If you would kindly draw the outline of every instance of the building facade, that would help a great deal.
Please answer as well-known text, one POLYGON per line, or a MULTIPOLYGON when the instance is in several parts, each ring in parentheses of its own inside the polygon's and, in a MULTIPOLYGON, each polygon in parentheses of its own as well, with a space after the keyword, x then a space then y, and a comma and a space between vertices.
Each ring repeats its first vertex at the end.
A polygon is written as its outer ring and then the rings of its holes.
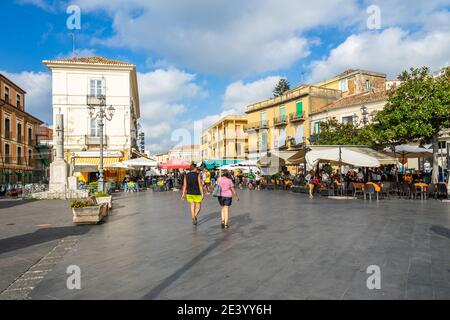
POLYGON ((43 122, 25 111, 25 98, 26 92, 17 85, 0 73, 0 162, 0 185, 7 186, 22 183, 41 182, 43 178, 42 165, 36 157, 37 145, 37 135, 39 127, 43 122))
POLYGON ((168 160, 184 160, 184 161, 197 163, 201 161, 201 156, 200 145, 181 145, 183 146, 178 146, 173 148, 168 151, 168 160))
POLYGON ((202 132, 201 141, 201 154, 202 160, 221 159, 246 159, 248 152, 248 136, 244 129, 248 122, 246 115, 230 115, 224 117, 215 123, 206 130, 202 132))
MULTIPOLYGON (((111 121, 104 119, 104 130, 103 135, 105 164, 132 158, 134 150, 137 150, 137 121, 140 116, 139 98, 136 67, 132 64, 100 57, 89 57, 85 58, 73 58, 60 60, 42 61, 52 71, 52 100, 54 121, 57 114, 64 114, 64 148, 65 156, 74 171, 84 172, 82 168, 75 170, 77 166, 81 167, 86 164, 99 165, 100 135, 98 120, 90 116, 88 106, 97 100, 104 99, 106 107, 113 106, 114 112, 111 121)), ((94 104, 94 108, 97 112, 99 107, 94 104)), ((86 174, 82 178, 86 180, 86 174)))
POLYGON ((248 123, 245 127, 248 137, 248 141, 249 159, 258 159, 264 156, 268 151, 272 152, 278 150, 295 149, 306 143, 309 136, 310 128, 309 116, 311 111, 324 106, 341 98, 341 91, 334 89, 321 87, 310 85, 302 85, 286 92, 281 96, 250 105, 246 109, 248 123))

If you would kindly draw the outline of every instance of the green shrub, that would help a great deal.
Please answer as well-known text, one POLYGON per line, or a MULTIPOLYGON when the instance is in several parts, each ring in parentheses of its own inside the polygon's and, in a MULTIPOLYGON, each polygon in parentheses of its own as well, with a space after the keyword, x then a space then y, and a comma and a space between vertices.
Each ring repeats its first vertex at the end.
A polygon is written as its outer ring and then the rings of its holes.
POLYGON ((70 203, 70 207, 73 208, 81 208, 93 206, 96 206, 97 204, 91 201, 78 199, 76 200, 72 200, 70 203))
POLYGON ((108 197, 110 196, 106 193, 102 191, 95 193, 95 197, 99 198, 102 197, 108 197))
POLYGON ((96 181, 97 182, 92 182, 88 184, 88 188, 87 188, 90 195, 91 195, 97 192, 98 188, 98 182, 96 181))

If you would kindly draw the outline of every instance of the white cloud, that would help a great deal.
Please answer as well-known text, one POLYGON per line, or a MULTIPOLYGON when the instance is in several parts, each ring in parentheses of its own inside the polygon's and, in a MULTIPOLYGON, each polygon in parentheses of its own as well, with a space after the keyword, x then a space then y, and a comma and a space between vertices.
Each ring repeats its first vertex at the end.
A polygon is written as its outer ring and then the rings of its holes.
POLYGON ((11 73, 4 71, 0 71, 4 75, 27 92, 25 99, 25 111, 43 121, 47 123, 52 123, 52 113, 51 90, 52 87, 51 82, 51 76, 49 73, 39 72, 30 72, 26 71, 18 73, 11 73))
POLYGON ((137 50, 144 50, 176 65, 207 73, 232 74, 239 74, 243 75, 287 68, 297 61, 309 55, 310 45, 302 33, 322 25, 345 25, 354 21, 352 17, 357 10, 356 1, 341 0, 294 1, 290 0, 256 0, 240 1, 218 0, 213 1, 203 0, 174 0, 169 2, 164 0, 147 1, 139 0, 122 1, 100 0, 79 0, 75 2, 82 8, 82 12, 104 11, 113 18, 113 28, 115 33, 110 39, 97 39, 93 44, 107 44, 114 47, 125 47, 137 50))
POLYGON ((171 140, 171 133, 178 128, 178 124, 180 117, 187 109, 186 102, 190 99, 196 99, 204 97, 206 93, 199 85, 195 83, 196 75, 188 73, 178 69, 172 68, 167 69, 160 69, 146 73, 138 73, 139 92, 140 100, 141 117, 139 120, 142 126, 146 136, 146 145, 150 146, 151 153, 162 151, 170 147, 173 143, 171 140))
POLYGON ((380 32, 367 32, 350 36, 341 44, 332 50, 328 56, 321 60, 313 62, 311 66, 312 69, 309 81, 314 82, 323 80, 339 73, 349 68, 358 68, 387 73, 388 77, 393 78, 397 76, 400 72, 411 67, 415 67, 428 66, 433 70, 441 67, 449 62, 450 52, 450 31, 435 31, 423 34, 423 33, 418 34, 410 33, 399 28, 389 28, 380 32))
POLYGON ((202 124, 204 130, 225 116, 233 114, 244 114, 247 106, 253 103, 265 100, 271 98, 273 95, 273 90, 275 86, 282 77, 280 76, 270 76, 251 82, 245 83, 240 80, 232 83, 227 86, 223 98, 222 111, 217 114, 209 115, 199 120, 202 124))

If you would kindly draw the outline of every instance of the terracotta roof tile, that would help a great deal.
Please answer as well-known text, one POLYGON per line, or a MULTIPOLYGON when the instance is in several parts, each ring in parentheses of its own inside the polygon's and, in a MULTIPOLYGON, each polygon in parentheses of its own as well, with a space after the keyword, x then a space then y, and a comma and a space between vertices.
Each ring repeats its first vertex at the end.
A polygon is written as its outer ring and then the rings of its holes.
POLYGON ((348 96, 340 99, 322 107, 314 111, 313 113, 319 113, 328 110, 330 110, 352 105, 372 102, 373 101, 377 101, 387 99, 387 95, 386 91, 381 91, 375 92, 364 93, 348 96))
POLYGON ((83 57, 77 58, 79 57, 63 59, 50 60, 49 62, 53 62, 72 63, 80 63, 95 64, 110 65, 129 66, 133 66, 135 65, 125 62, 105 58, 103 57, 96 56, 92 57, 83 57))

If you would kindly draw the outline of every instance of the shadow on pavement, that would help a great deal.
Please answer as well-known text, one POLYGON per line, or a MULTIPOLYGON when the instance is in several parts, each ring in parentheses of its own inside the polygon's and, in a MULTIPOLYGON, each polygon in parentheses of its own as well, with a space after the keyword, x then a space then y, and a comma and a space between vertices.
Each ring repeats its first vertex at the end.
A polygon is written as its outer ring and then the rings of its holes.
POLYGON ((0 199, 0 209, 6 209, 20 205, 23 205, 31 201, 37 201, 35 200, 31 200, 13 199, 0 199))
POLYGON ((12 251, 47 242, 64 238, 68 236, 73 236, 86 234, 90 230, 92 226, 65 226, 67 227, 43 228, 38 230, 34 232, 3 239, 0 239, 0 254, 12 251))
MULTIPOLYGON (((145 300, 149 300, 154 299, 158 297, 162 291, 168 287, 211 252, 215 249, 222 243, 228 239, 231 235, 235 233, 239 233, 240 228, 247 225, 252 221, 249 217, 249 213, 244 214, 240 215, 233 218, 233 226, 235 225, 237 227, 224 231, 224 236, 216 240, 200 253, 178 269, 171 275, 162 280, 160 284, 155 287, 140 299, 145 300)), ((205 216, 204 218, 209 220, 215 217, 217 217, 217 213, 212 213, 205 216)))

